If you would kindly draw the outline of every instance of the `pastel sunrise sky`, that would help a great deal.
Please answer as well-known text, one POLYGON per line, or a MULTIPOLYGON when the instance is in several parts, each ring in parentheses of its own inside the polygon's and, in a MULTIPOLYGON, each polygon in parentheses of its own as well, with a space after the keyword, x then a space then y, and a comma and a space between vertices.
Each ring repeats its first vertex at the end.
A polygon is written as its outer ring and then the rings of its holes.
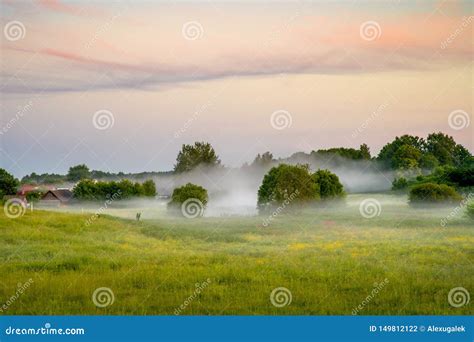
POLYGON ((130 172, 171 170, 181 144, 204 140, 211 142, 225 165, 237 167, 269 149, 277 157, 286 157, 295 152, 342 146, 355 147, 366 142, 374 155, 387 142, 402 134, 426 135, 434 130, 446 133, 474 152, 473 92, 473 1, 416 1, 412 0, 279 2, 233 1, 186 2, 176 1, 1 1, 0 7, 2 29, 1 46, 1 76, 0 166, 20 177, 33 172, 65 173, 72 164, 85 163, 92 169, 130 172))

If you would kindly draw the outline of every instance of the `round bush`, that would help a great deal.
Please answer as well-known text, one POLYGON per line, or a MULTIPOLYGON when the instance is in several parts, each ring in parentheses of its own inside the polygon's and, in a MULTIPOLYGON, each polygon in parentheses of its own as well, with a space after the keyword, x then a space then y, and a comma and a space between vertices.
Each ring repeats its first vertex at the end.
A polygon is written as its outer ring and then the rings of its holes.
MULTIPOLYGON (((204 210, 208 202, 208 193, 206 189, 200 186, 190 183, 188 183, 185 185, 174 189, 171 198, 171 200, 168 204, 168 208, 174 211, 178 210, 186 217, 188 208, 187 204, 189 203, 189 210, 194 211, 196 209, 202 213, 204 210), (185 202, 187 203, 184 212, 182 206, 185 202)), ((194 213, 189 215, 194 216, 194 213)))
POLYGON ((338 176, 328 170, 319 170, 313 174, 313 179, 319 187, 320 191, 320 197, 323 199, 335 198, 344 196, 344 191, 343 186, 339 180, 338 176))
POLYGON ((406 178, 402 177, 398 178, 395 178, 392 183, 392 190, 399 190, 406 189, 408 186, 408 182, 406 178))
POLYGON ((270 206, 285 204, 306 202, 319 199, 320 197, 319 190, 319 186, 315 183, 307 165, 295 165, 282 164, 273 168, 266 174, 258 191, 258 209, 264 209, 270 206))
POLYGON ((463 198, 456 192, 455 188, 444 184, 429 183, 425 183, 414 186, 410 191, 409 196, 410 203, 435 203, 450 202, 459 201, 463 198))

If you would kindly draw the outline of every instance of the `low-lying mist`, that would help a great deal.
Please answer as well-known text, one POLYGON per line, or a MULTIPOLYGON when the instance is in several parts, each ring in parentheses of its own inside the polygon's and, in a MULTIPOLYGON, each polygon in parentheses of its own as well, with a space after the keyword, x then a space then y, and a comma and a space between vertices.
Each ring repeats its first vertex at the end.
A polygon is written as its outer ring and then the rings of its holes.
MULTIPOLYGON (((181 186, 189 182, 200 185, 207 189, 209 194, 209 201, 205 216, 240 215, 256 215, 257 192, 265 174, 279 162, 273 162, 266 165, 252 165, 239 168, 211 167, 201 167, 186 173, 158 176, 153 178, 160 196, 170 196, 174 188, 181 186)), ((309 164, 312 171, 320 169, 328 169, 337 175, 344 186, 345 192, 350 193, 379 192, 390 190, 394 176, 392 171, 381 171, 373 161, 354 161, 339 157, 335 157, 330 160, 320 161, 307 158, 291 158, 283 162, 294 164, 309 164)))
MULTIPOLYGON (((233 216, 248 216, 257 214, 257 193, 265 174, 273 167, 280 163, 297 164, 308 164, 312 172, 321 169, 327 169, 336 174, 339 178, 344 187, 345 192, 349 194, 357 193, 380 192, 389 190, 394 176, 393 171, 382 171, 374 161, 366 160, 351 160, 337 156, 330 156, 324 160, 313 158, 306 154, 298 154, 289 158, 270 162, 263 165, 252 164, 243 166, 239 168, 228 168, 223 166, 207 167, 199 167, 189 172, 181 173, 168 173, 152 176, 159 196, 155 199, 146 199, 120 200, 110 204, 110 208, 125 209, 138 212, 143 209, 143 218, 153 218, 148 216, 166 213, 166 205, 174 189, 188 183, 193 183, 204 187, 208 191, 209 201, 205 213, 206 217, 233 216)), ((75 210, 94 211, 98 209, 98 203, 80 203, 75 205, 71 205, 70 209, 75 210)), ((144 181, 145 179, 135 179, 131 181, 144 181)), ((132 215, 131 211, 126 215, 132 215)))

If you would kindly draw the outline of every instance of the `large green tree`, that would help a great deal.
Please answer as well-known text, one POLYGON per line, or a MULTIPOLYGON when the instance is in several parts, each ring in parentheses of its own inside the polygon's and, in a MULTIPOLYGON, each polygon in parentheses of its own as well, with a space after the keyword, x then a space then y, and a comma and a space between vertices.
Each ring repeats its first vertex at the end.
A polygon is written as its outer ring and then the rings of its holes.
POLYGON ((414 160, 413 158, 415 154, 421 156, 421 152, 424 146, 424 140, 416 136, 404 135, 400 137, 396 137, 392 142, 386 144, 381 150, 378 155, 377 159, 383 163, 387 166, 392 168, 396 168, 400 165, 413 165, 418 166, 418 159, 414 160), (403 159, 412 159, 410 160, 401 160, 403 159), (401 152, 397 151, 402 148, 401 152))
POLYGON ((311 174, 307 165, 295 165, 281 164, 278 166, 274 167, 266 174, 258 191, 258 205, 259 209, 264 209, 267 207, 281 204, 286 201, 298 203, 320 199, 319 187, 315 182, 311 174))
POLYGON ((19 182, 18 181, 14 176, 9 173, 4 169, 0 168, 0 200, 6 195, 13 195, 16 193, 19 182))
POLYGON ((69 181, 76 182, 81 180, 90 178, 91 174, 89 168, 84 164, 74 166, 70 167, 67 176, 67 180, 69 181))
POLYGON ((429 134, 426 140, 426 150, 430 153, 438 160, 441 165, 454 165, 454 152, 457 145, 453 138, 440 132, 436 133, 429 134))
POLYGON ((215 166, 220 164, 220 161, 214 149, 210 143, 202 142, 195 142, 194 145, 190 145, 184 144, 182 148, 177 157, 177 160, 173 170, 176 172, 185 172, 190 171, 200 165, 211 166, 215 166))

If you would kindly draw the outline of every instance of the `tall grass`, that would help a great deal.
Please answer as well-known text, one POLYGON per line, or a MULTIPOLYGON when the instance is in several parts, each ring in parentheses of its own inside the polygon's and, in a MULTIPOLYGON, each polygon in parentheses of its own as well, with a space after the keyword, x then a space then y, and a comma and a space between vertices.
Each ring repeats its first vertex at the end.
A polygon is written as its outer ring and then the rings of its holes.
POLYGON ((111 216, 103 215, 88 226, 84 225, 90 214, 35 211, 13 220, 0 213, 0 309, 16 292, 19 286, 32 278, 33 283, 0 314, 120 314, 141 315, 174 314, 175 310, 186 303, 180 313, 185 315, 252 314, 286 315, 332 314, 350 315, 371 293, 375 286, 386 280, 387 284, 358 311, 359 315, 473 314, 472 303, 459 308, 451 307, 446 296, 453 287, 463 287, 474 294, 474 226, 466 216, 453 219, 445 229, 438 222, 450 209, 432 211, 409 208, 404 202, 382 203, 381 215, 371 219, 361 217, 356 205, 350 203, 343 207, 310 208, 296 213, 289 212, 276 217, 267 228, 262 226, 263 217, 185 219, 163 218, 138 222, 111 216), (94 305, 91 294, 99 287, 109 287, 116 297, 113 304, 101 309, 94 305), (292 299, 290 304, 280 308, 271 305, 270 294, 276 287, 284 287, 291 291, 292 299), (210 284, 197 293, 195 287, 208 279, 210 284))

